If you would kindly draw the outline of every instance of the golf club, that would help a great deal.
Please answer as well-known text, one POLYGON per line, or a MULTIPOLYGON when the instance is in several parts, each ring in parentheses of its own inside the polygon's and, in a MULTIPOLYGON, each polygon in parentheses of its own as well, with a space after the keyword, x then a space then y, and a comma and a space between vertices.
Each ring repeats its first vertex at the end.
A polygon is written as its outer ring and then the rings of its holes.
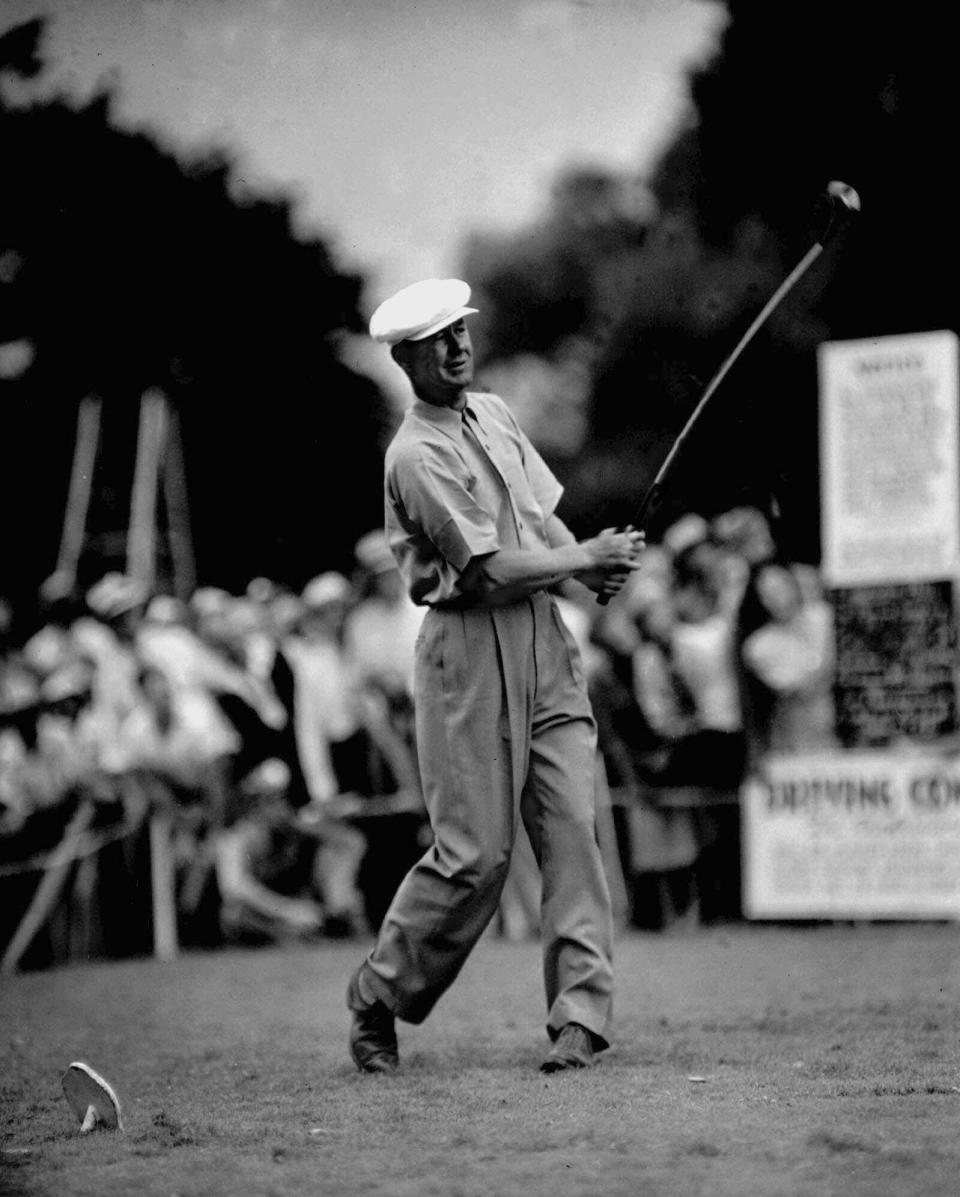
MULTIPOLYGON (((665 481, 683 446, 711 398, 753 337, 785 297, 821 254, 825 245, 843 219, 848 218, 860 211, 860 198, 854 188, 840 181, 831 181, 826 187, 826 194, 829 198, 829 217, 823 232, 774 292, 719 368, 679 434, 641 501, 632 523, 633 528, 642 530, 646 520, 661 503, 665 485, 665 481)), ((610 596, 599 595, 597 602, 606 606, 610 596)))

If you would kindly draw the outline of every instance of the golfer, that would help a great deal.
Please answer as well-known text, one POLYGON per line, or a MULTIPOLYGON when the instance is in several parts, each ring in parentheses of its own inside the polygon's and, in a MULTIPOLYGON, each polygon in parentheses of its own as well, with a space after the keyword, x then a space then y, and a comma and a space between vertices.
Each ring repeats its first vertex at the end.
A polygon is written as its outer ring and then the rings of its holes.
POLYGON ((364 1072, 392 1072, 399 1064, 395 1018, 420 1024, 452 982, 497 909, 519 823, 523 822, 541 869, 543 961, 550 1049, 542 1064, 544 1072, 588 1066, 606 1046, 612 994, 612 922, 609 896, 595 832, 596 732, 578 652, 549 590, 574 577, 599 594, 615 595, 637 564, 643 534, 610 530, 579 543, 554 512, 563 491, 500 397, 470 391, 473 373, 468 284, 456 279, 427 279, 405 288, 381 304, 369 321, 372 338, 386 344, 412 384, 415 398, 387 450, 385 465, 385 531, 413 602, 427 607, 415 651, 415 708, 420 777, 435 842, 401 882, 371 951, 349 982, 347 1000, 353 1016, 349 1039, 351 1057, 364 1072))

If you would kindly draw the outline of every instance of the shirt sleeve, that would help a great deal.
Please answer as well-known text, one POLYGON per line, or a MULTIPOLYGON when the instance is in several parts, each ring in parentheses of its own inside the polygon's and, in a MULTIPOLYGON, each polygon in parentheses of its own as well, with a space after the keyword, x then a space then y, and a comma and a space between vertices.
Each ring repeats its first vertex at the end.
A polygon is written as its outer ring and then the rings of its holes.
POLYGON ((466 467, 453 453, 421 452, 404 457, 396 461, 392 485, 405 515, 434 546, 441 556, 459 573, 463 572, 473 557, 496 552, 501 546, 493 518, 474 498, 468 485, 469 477, 466 467))

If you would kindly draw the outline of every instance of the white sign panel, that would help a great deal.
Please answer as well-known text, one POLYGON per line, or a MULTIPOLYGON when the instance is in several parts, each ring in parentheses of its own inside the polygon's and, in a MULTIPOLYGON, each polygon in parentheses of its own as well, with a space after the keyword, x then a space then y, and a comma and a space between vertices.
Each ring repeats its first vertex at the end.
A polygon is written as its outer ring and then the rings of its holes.
POLYGON ((909 754, 878 751, 848 752, 767 758, 762 775, 743 787, 744 910, 749 919, 801 918, 960 919, 960 761, 931 753, 909 754))
POLYGON ((836 587, 944 579, 955 574, 960 564, 960 464, 958 460, 958 367, 957 336, 949 330, 822 344, 818 351, 820 415, 823 572, 827 583, 836 587))

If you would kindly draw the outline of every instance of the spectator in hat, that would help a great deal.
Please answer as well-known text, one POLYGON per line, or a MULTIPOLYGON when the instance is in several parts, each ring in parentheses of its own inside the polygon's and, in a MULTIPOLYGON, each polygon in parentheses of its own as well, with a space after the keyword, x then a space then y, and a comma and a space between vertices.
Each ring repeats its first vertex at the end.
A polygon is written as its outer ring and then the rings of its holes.
POLYGON ((345 625, 354 590, 344 575, 330 571, 309 582, 302 594, 303 611, 296 635, 289 638, 284 649, 292 661, 295 680, 294 700, 297 741, 311 799, 322 804, 336 794, 348 793, 365 797, 380 797, 395 792, 401 785, 415 786, 405 746, 391 728, 382 697, 357 670, 345 647, 345 625))
POLYGON ((217 596, 214 606, 192 605, 192 609, 165 595, 152 599, 135 637, 138 656, 142 664, 163 675, 169 685, 174 709, 190 713, 190 725, 205 729, 209 749, 207 757, 222 777, 218 790, 230 784, 231 778, 243 768, 239 760, 250 734, 248 724, 267 729, 268 737, 285 724, 286 716, 271 689, 246 668, 240 652, 235 648, 225 653, 221 638, 205 639, 194 628, 195 611, 201 611, 200 620, 214 611, 226 622, 229 618, 230 603, 217 596))
POLYGON ((239 747, 237 734, 200 687, 173 684, 168 673, 154 665, 146 665, 139 673, 140 700, 137 706, 121 723, 107 762, 114 773, 143 772, 153 776, 178 797, 201 804, 205 821, 215 825, 222 822, 228 801, 229 769, 226 763, 239 747))
POLYGON ((425 610, 410 601, 383 531, 376 528, 357 541, 355 556, 357 561, 356 600, 346 616, 344 631, 345 646, 359 682, 378 686, 388 695, 404 696, 412 701, 413 687, 414 648, 425 610))
POLYGON ((395 1018, 421 1023, 453 980, 497 910, 521 817, 543 872, 542 934, 550 1048, 541 1066, 548 1071, 587 1066, 607 1043, 612 987, 612 911, 595 829, 596 733, 578 651, 549 591, 572 577, 599 593, 615 595, 636 563, 642 536, 610 530, 579 544, 555 513, 562 489, 501 398, 472 390, 473 355, 468 326, 470 287, 459 279, 428 279, 403 289, 379 306, 370 320, 370 335, 385 345, 412 385, 415 398, 386 453, 385 480, 387 538, 412 602, 426 607, 415 662, 415 704, 419 765, 434 842, 401 883, 371 951, 349 982, 350 1052, 359 1069, 370 1072, 392 1071, 399 1064, 395 1018))
POLYGON ((293 722, 298 760, 310 802, 303 815, 321 818, 326 823, 330 848, 326 859, 332 868, 351 877, 351 912, 337 911, 337 931, 342 934, 360 929, 363 902, 356 882, 367 843, 361 832, 332 813, 338 797, 363 791, 367 783, 364 771, 367 759, 357 686, 343 644, 343 626, 353 593, 349 579, 335 571, 327 571, 308 582, 300 595, 300 618, 294 632, 283 641, 283 653, 293 672, 293 722))
POLYGON ((753 717, 748 729, 752 759, 757 763, 766 753, 791 753, 829 749, 837 747, 832 689, 834 662, 833 610, 824 598, 814 569, 770 563, 759 569, 756 582, 758 596, 768 613, 768 619, 745 637, 741 651, 751 697, 749 708, 753 717))
POLYGON ((305 586, 301 595, 301 615, 295 635, 285 641, 285 653, 292 667, 294 682, 294 723, 297 747, 310 799, 321 804, 341 791, 332 759, 331 746, 348 740, 360 730, 354 680, 343 645, 343 628, 352 593, 348 578, 330 570, 314 578, 305 586))
POLYGON ((236 742, 236 748, 220 761, 229 785, 259 761, 277 752, 275 741, 288 725, 287 714, 268 680, 250 668, 246 639, 258 621, 249 614, 254 605, 247 599, 237 599, 217 587, 205 587, 195 592, 188 605, 164 595, 151 600, 135 639, 142 662, 164 673, 177 695, 183 695, 194 709, 206 708, 205 720, 212 733, 217 726, 216 740, 236 742))
POLYGON ((136 649, 136 632, 150 597, 148 586, 139 580, 114 571, 103 576, 86 594, 87 615, 82 615, 71 625, 70 634, 76 651, 93 663, 92 712, 98 724, 102 744, 114 741, 120 724, 138 705, 138 676, 140 665, 136 649))

